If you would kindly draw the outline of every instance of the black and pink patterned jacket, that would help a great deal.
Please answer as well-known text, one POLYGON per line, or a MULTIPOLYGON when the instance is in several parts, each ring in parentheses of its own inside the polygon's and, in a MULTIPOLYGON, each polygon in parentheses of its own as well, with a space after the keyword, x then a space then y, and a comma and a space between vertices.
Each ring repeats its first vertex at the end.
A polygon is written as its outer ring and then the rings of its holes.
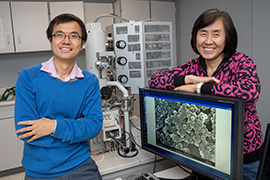
MULTIPOLYGON (((220 80, 220 83, 216 84, 204 84, 201 88, 201 92, 210 94, 215 95, 220 95, 224 96, 240 98, 244 99, 245 103, 244 138, 244 155, 255 153, 261 146, 263 142, 263 138, 261 130, 261 126, 259 118, 257 114, 256 105, 254 104, 258 101, 260 94, 260 82, 257 74, 256 67, 251 57, 245 55, 238 52, 235 52, 233 56, 228 59, 224 59, 219 66, 212 76, 220 80)), ((206 67, 205 62, 203 58, 199 57, 191 60, 175 68, 169 70, 165 72, 158 72, 153 74, 149 81, 149 85, 151 88, 166 89, 171 90, 178 86, 185 84, 184 79, 186 75, 207 76, 206 67)), ((244 159, 250 159, 249 157, 244 159)))

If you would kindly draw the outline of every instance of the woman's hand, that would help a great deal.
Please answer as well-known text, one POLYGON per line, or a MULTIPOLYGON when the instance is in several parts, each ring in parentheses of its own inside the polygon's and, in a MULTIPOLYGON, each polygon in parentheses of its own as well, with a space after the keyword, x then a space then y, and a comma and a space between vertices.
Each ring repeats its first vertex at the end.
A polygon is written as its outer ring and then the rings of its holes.
POLYGON ((219 80, 214 77, 205 77, 190 75, 186 75, 185 77, 185 81, 186 85, 182 85, 175 88, 174 90, 177 91, 195 92, 196 92, 196 86, 200 83, 214 83, 212 84, 218 83, 221 81, 219 80))
POLYGON ((197 84, 188 84, 186 85, 182 85, 177 87, 172 90, 176 91, 180 91, 191 92, 196 92, 196 88, 197 84))
POLYGON ((185 77, 185 81, 186 85, 191 84, 206 83, 218 83, 221 81, 219 80, 214 77, 205 77, 190 75, 186 75, 185 77))

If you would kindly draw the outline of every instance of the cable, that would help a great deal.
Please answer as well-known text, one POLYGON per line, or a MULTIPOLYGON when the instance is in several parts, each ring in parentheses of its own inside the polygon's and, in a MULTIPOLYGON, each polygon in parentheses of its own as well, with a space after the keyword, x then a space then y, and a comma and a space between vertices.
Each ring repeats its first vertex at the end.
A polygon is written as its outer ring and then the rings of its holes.
POLYGON ((130 122, 133 126, 133 127, 139 131, 141 131, 141 129, 136 126, 132 121, 131 119, 130 122))
MULTIPOLYGON (((122 142, 115 138, 114 134, 112 133, 110 133, 112 141, 116 144, 118 144, 117 149, 117 153, 118 151, 119 156, 126 158, 131 158, 136 156, 139 152, 136 148, 132 149, 128 149, 130 148, 125 146, 122 144, 122 142), (128 153, 133 152, 135 151, 135 153, 131 155, 127 155, 128 153)), ((129 138, 131 137, 129 133, 129 138)), ((127 132, 124 133, 128 134, 127 132)))
POLYGON ((15 87, 10 87, 12 88, 7 88, 2 95, 0 101, 4 101, 7 100, 10 95, 15 96, 15 87))
POLYGON ((110 152, 108 151, 102 151, 104 152, 95 153, 90 155, 95 155, 93 156, 98 155, 104 154, 110 152))
POLYGON ((147 18, 149 19, 144 19, 143 21, 147 22, 156 21, 154 22, 158 22, 160 21, 152 18, 147 18))
POLYGON ((93 21, 96 22, 100 19, 104 17, 111 17, 119 19, 125 21, 129 22, 129 20, 123 18, 114 14, 103 14, 99 16, 93 21))
POLYGON ((192 175, 192 173, 183 168, 181 165, 178 164, 176 165, 188 174, 192 175))
POLYGON ((127 134, 128 136, 129 137, 125 140, 129 140, 131 137, 129 132, 128 134, 128 132, 124 130, 123 133, 123 134, 127 134))
POLYGON ((127 158, 131 158, 137 156, 139 151, 136 149, 135 148, 135 153, 131 155, 127 155, 125 152, 124 155, 120 153, 120 148, 118 148, 118 154, 122 157, 127 158))
POLYGON ((155 157, 154 164, 153 173, 155 173, 156 169, 157 156, 156 154, 155 157))
POLYGON ((132 142, 136 145, 141 148, 141 146, 135 141, 132 131, 130 134, 127 132, 126 131, 127 135, 128 133, 131 138, 132 142))

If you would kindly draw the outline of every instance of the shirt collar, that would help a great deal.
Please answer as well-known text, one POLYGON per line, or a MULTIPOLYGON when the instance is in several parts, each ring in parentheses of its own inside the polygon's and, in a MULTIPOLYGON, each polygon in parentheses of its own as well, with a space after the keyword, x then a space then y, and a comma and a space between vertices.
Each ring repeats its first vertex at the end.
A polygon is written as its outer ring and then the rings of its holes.
POLYGON ((40 70, 46 72, 51 76, 54 78, 58 79, 65 82, 69 82, 77 80, 79 78, 84 78, 84 76, 81 69, 78 67, 76 61, 73 68, 70 74, 63 80, 62 80, 60 76, 57 72, 54 63, 54 56, 47 61, 43 63, 42 62, 42 66, 40 70))

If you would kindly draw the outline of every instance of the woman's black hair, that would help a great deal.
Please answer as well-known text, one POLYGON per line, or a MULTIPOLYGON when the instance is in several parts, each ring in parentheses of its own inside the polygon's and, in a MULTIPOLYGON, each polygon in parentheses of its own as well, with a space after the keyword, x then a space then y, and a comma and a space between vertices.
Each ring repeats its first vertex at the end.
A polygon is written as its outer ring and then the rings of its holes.
POLYGON ((87 39, 87 35, 86 28, 82 20, 76 16, 72 14, 66 13, 56 16, 52 21, 51 21, 48 27, 46 32, 47 34, 47 38, 51 41, 53 30, 56 25, 69 22, 75 21, 80 25, 82 33, 82 39, 85 43, 87 39))
POLYGON ((228 58, 232 56, 235 53, 238 41, 236 29, 230 16, 227 12, 218 10, 219 9, 209 9, 204 12, 198 17, 193 26, 192 32, 191 45, 194 52, 200 55, 200 54, 196 46, 196 44, 197 34, 199 30, 214 23, 216 20, 221 19, 223 23, 225 29, 226 39, 225 46, 223 51, 224 55, 224 58, 228 58))

